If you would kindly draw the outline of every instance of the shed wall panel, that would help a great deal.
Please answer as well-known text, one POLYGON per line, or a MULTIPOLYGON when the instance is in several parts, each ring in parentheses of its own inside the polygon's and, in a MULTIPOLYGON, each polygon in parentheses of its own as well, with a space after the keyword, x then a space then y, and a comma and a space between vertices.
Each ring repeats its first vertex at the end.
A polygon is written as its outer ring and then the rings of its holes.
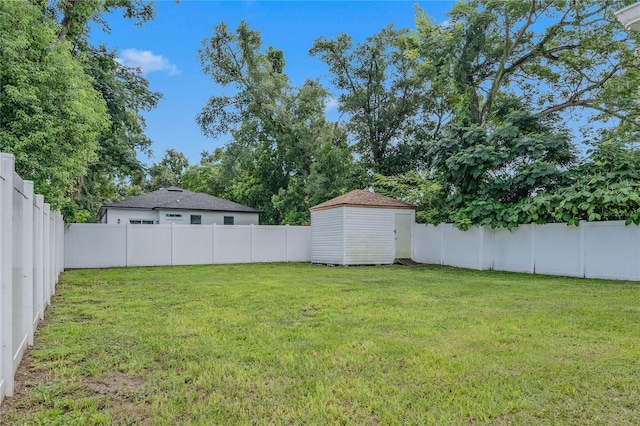
POLYGON ((336 208, 327 210, 311 211, 311 217, 312 227, 311 231, 312 247, 311 259, 313 263, 343 264, 344 260, 344 225, 343 220, 344 208, 336 208))
POLYGON ((345 207, 344 224, 345 264, 390 264, 394 262, 395 256, 395 240, 394 229, 395 209, 386 209, 345 207))

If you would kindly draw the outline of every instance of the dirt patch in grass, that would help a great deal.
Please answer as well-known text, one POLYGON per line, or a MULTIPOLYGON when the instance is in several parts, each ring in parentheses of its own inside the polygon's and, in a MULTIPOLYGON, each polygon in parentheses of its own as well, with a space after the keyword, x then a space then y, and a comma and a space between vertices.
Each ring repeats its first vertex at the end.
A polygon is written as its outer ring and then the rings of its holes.
MULTIPOLYGON (((96 377, 84 377, 71 397, 75 398, 94 401, 97 411, 109 411, 111 420, 114 424, 127 424, 148 425, 152 424, 149 420, 149 404, 145 400, 144 381, 141 377, 128 375, 117 371, 110 371, 107 375, 96 377)), ((24 419, 25 423, 40 411, 50 408, 50 404, 45 403, 35 404, 30 399, 38 385, 56 382, 60 379, 55 377, 49 371, 38 368, 32 356, 28 352, 23 359, 16 374, 14 396, 5 399, 0 407, 0 426, 17 424, 15 419, 24 419), (11 417, 7 418, 3 415, 11 410, 11 417)))

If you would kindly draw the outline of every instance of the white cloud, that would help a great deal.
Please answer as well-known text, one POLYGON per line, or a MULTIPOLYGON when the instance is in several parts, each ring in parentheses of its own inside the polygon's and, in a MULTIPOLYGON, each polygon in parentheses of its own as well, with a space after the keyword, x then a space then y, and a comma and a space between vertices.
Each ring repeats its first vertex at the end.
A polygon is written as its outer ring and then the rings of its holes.
POLYGON ((176 65, 170 63, 169 60, 161 55, 156 55, 150 51, 144 51, 132 48, 122 50, 117 61, 126 66, 140 68, 144 74, 160 71, 167 71, 169 75, 175 75, 180 73, 176 65))
POLYGON ((336 110, 339 106, 339 102, 336 98, 332 97, 328 97, 325 102, 325 111, 327 111, 336 110))

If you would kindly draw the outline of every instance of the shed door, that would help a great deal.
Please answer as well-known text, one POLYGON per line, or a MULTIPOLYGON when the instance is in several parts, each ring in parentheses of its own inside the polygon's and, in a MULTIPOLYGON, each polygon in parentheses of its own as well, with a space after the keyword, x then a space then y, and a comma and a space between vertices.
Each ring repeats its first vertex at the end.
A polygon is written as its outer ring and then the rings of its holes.
POLYGON ((395 258, 411 258, 411 214, 395 214, 395 258))

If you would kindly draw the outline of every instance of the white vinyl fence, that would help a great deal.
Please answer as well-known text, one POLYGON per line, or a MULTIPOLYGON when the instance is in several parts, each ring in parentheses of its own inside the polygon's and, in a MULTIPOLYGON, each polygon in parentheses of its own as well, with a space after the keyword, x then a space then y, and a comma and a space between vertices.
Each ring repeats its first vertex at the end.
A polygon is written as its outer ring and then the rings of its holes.
POLYGON ((65 231, 65 268, 83 268, 205 264, 267 262, 309 262, 311 258, 311 228, 307 226, 208 225, 178 225, 174 224, 160 225, 140 225, 72 224, 65 231))
POLYGON ((482 270, 490 269, 507 271, 593 278, 635 280, 640 280, 640 227, 635 225, 625 226, 624 221, 583 222, 577 227, 564 224, 521 225, 512 231, 485 227, 474 227, 466 231, 461 231, 450 224, 430 225, 414 224, 413 243, 414 260, 425 263, 438 264, 482 270))
POLYGON ((33 344, 34 331, 53 295, 59 274, 63 269, 64 233, 64 225, 61 213, 50 211, 50 205, 44 202, 43 196, 34 194, 33 182, 21 179, 14 171, 14 155, 0 153, 0 404, 5 396, 12 396, 14 391, 14 375, 28 345, 33 344))

